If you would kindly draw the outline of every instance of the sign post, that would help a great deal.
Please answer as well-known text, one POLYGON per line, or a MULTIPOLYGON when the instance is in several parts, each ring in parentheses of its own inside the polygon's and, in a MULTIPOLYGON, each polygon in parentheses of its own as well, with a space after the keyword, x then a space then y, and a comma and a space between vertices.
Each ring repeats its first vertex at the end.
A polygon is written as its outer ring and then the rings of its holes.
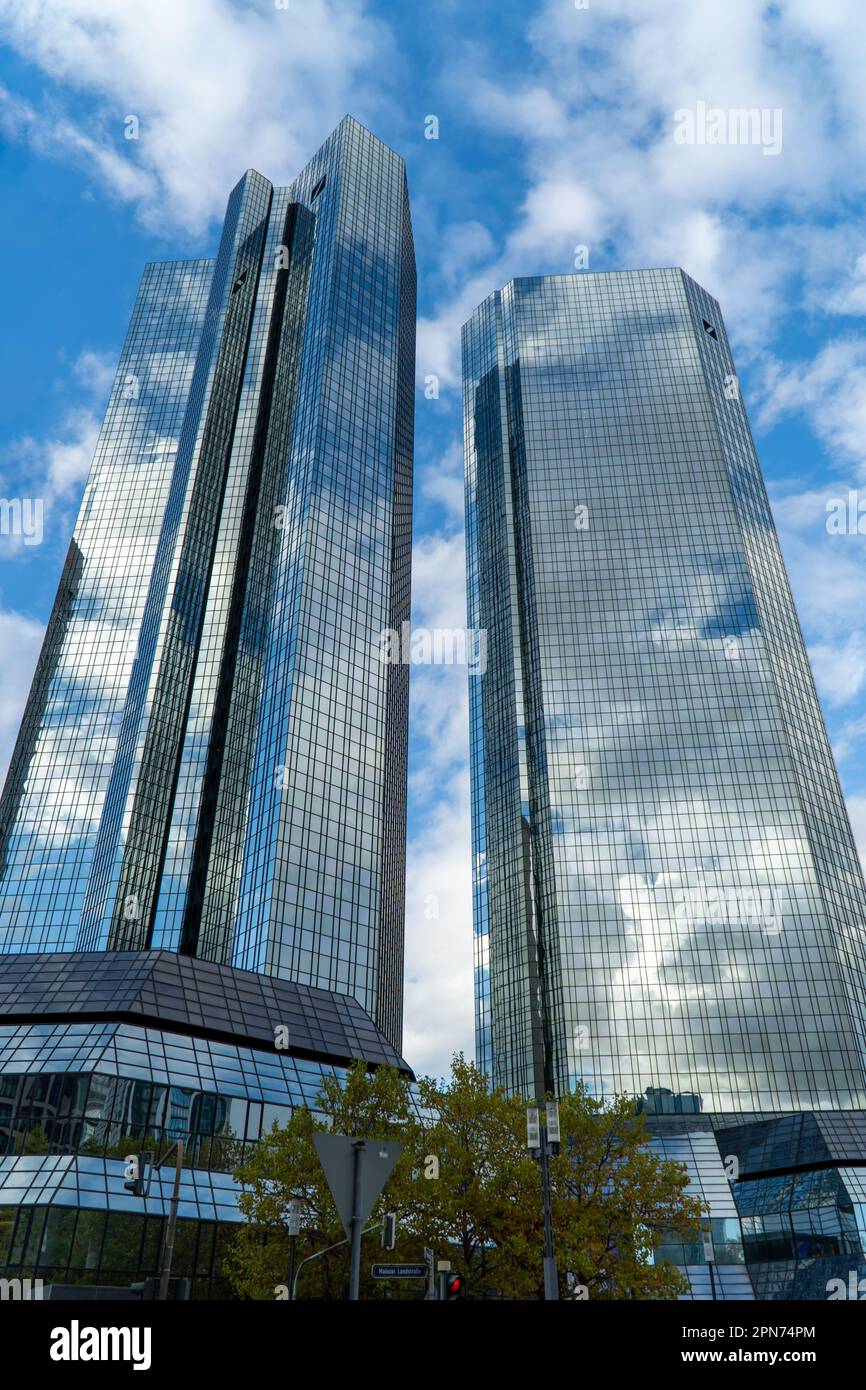
POLYGON ((364 1226, 402 1151, 402 1145, 388 1140, 374 1140, 356 1139, 324 1131, 313 1134, 313 1142, 341 1220, 351 1245, 349 1300, 359 1300, 361 1240, 364 1226))
POLYGON ((291 1198, 287 1204, 285 1215, 290 1244, 290 1255, 288 1271, 288 1300, 294 1300, 294 1290, 297 1238, 302 1228, 305 1206, 301 1199, 291 1198))
POLYGON ((435 1271, 435 1258, 434 1251, 430 1248, 424 1248, 424 1257, 427 1279, 427 1286, 425 1294, 425 1301, 432 1301, 437 1299, 435 1271))
POLYGON ((351 1244, 349 1301, 359 1301, 361 1245, 361 1236, 365 1217, 361 1214, 362 1194, 362 1178, 365 1147, 364 1141, 354 1141, 352 1145, 353 1157, 353 1193, 351 1227, 351 1244))
POLYGON ((559 1281, 554 1252, 551 1193, 549 1159, 561 1141, 559 1107, 556 1100, 545 1103, 545 1122, 541 1124, 540 1107, 528 1107, 526 1112, 527 1120, 527 1146, 540 1162, 541 1172, 544 1235, 543 1243, 544 1298, 548 1301, 559 1301, 559 1281))

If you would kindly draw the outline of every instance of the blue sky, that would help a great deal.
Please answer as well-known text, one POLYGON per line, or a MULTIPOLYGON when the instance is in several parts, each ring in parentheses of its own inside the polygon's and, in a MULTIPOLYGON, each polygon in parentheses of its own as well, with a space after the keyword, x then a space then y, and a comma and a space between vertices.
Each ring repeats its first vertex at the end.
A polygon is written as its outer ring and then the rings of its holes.
MULTIPOLYGON (((464 622, 459 329, 479 300, 513 275, 572 272, 577 245, 587 247, 590 271, 679 263, 721 301, 858 841, 866 845, 866 535, 827 533, 827 503, 865 485, 863 438, 866 421, 866 230, 862 213, 866 188, 866 35, 861 0, 725 0, 610 0, 404 5, 345 0, 182 0, 51 0, 0 0, 0 161, 4 306, 1 325, 0 497, 42 497, 46 518, 41 545, 0 537, 0 776, 14 739, 142 266, 146 260, 212 254, 228 190, 248 165, 280 184, 290 179, 348 110, 402 154, 408 165, 419 274, 418 376, 439 378, 439 399, 417 392, 414 622, 455 628, 464 622), (781 111, 781 151, 768 156, 759 144, 679 144, 676 112, 720 108, 781 111), (138 141, 123 138, 130 113, 141 121, 138 141), (438 140, 424 138, 428 116, 438 118, 438 140)), ((405 1053, 420 1070, 441 1071, 453 1047, 472 1051, 468 788, 465 675, 457 669, 413 669, 405 1053)))

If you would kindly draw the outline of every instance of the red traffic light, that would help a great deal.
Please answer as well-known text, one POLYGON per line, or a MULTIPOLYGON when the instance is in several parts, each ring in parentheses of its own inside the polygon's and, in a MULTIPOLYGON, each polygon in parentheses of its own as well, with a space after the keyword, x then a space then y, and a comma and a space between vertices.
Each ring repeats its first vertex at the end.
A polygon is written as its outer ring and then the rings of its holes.
POLYGON ((448 1299, 457 1299, 465 1297, 466 1280, 461 1274, 450 1274, 447 1279, 446 1287, 448 1299))

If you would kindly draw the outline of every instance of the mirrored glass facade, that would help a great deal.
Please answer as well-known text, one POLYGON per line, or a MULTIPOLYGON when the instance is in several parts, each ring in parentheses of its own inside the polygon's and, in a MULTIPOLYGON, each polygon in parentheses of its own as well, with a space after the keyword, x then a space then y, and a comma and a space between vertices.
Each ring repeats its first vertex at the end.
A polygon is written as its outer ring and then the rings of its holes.
POLYGON ((408 666, 382 663, 380 634, 409 618, 415 294, 414 254, 403 161, 348 116, 289 187, 277 188, 250 170, 232 192, 216 258, 146 268, 0 807, 0 952, 172 950, 354 996, 396 1046, 401 1034, 408 666))
POLYGON ((241 1218, 234 1172, 275 1124, 281 1127, 299 1105, 315 1111, 326 1078, 342 1079, 352 1062, 393 1066, 411 1076, 407 1065, 353 997, 169 952, 24 953, 0 958, 0 1277, 40 1278, 45 1282, 106 1285, 122 1289, 158 1272, 172 1188, 174 1144, 182 1139, 184 1148, 178 1211, 179 1263, 172 1264, 175 1276, 191 1278, 193 1298, 232 1296, 224 1257, 241 1218), (124 1162, 129 1153, 170 1159, 163 1168, 151 1168, 147 1194, 138 1196, 125 1189, 124 1162))
POLYGON ((190 1279, 193 1299, 232 1297, 225 1258, 241 1218, 232 1173, 274 1123, 284 1124, 295 1105, 315 1106, 325 1075, 343 1076, 345 1068, 323 1059, 305 1059, 108 1020, 98 1023, 3 1025, 0 1033, 0 1277, 40 1278, 46 1283, 97 1284, 123 1288, 158 1273, 173 1180, 174 1166, 152 1172, 147 1198, 135 1197, 124 1188, 124 1157, 130 1153, 164 1154, 179 1137, 185 1146, 172 1274, 190 1279))
POLYGON ((745 1116, 733 1127, 730 1116, 711 1116, 718 1148, 734 1178, 731 1185, 742 1228, 744 1252, 756 1298, 776 1300, 860 1300, 866 1292, 866 1115, 861 1111, 833 1112, 824 1111, 775 1117, 745 1116))
POLYGON ((681 270, 659 270, 517 279, 479 305, 463 333, 470 625, 488 630, 487 672, 470 678, 478 1053, 494 1081, 528 1094, 585 1084, 598 1096, 660 1088, 701 1097, 707 1111, 766 1112, 866 1105, 866 892, 718 304, 681 270))

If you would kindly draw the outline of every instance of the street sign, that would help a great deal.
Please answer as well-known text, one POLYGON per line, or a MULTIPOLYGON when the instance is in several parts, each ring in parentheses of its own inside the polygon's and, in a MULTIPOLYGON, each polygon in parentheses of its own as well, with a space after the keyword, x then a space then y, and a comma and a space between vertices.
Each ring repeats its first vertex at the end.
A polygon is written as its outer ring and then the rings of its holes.
POLYGON ((536 1149, 540 1147, 540 1132, 539 1109, 535 1107, 528 1107, 526 1110, 527 1132, 527 1147, 531 1149, 536 1149))
POLYGON ((306 1211, 306 1205, 300 1198, 290 1198, 286 1205, 285 1212, 285 1218, 287 1230, 290 1236, 296 1237, 303 1228, 306 1211))
POLYGON ((373 1264, 372 1269, 372 1276, 379 1279, 420 1278, 427 1278, 427 1264, 421 1264, 373 1264))
POLYGON ((546 1101, 546 1124, 549 1143, 561 1143, 559 1105, 556 1100, 546 1101))
POLYGON ((391 1141, 359 1140, 328 1132, 318 1132, 313 1135, 313 1142, 346 1234, 351 1238, 353 1215, 361 1224, 366 1220, 390 1175, 402 1151, 402 1145, 391 1141), (360 1189, 357 1211, 353 1210, 353 1195, 356 1144, 363 1148, 363 1161, 360 1174, 360 1189))

